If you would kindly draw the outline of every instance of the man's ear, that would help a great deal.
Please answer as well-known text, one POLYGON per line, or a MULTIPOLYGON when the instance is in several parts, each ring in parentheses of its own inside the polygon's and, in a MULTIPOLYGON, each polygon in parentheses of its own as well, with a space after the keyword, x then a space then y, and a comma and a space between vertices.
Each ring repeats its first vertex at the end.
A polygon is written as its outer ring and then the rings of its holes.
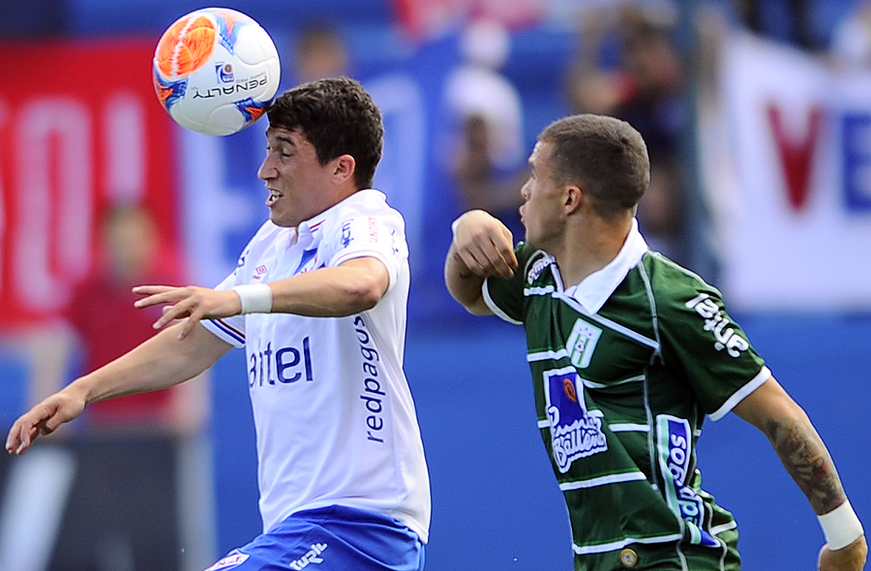
POLYGON ((565 199, 564 206, 566 215, 573 213, 579 209, 584 199, 584 192, 582 188, 575 184, 565 186, 565 199))
POLYGON ((353 156, 348 154, 344 154, 331 161, 333 166, 332 176, 337 184, 341 184, 354 177, 356 166, 356 162, 353 156))

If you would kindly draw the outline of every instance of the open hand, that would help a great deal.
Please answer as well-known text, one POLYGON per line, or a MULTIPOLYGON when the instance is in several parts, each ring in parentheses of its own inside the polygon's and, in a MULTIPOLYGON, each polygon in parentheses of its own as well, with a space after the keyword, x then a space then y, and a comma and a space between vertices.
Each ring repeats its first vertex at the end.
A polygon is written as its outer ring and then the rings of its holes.
POLYGON ((193 286, 180 287, 153 285, 145 285, 132 288, 134 294, 146 296, 134 303, 137 308, 142 308, 164 304, 163 314, 153 326, 156 329, 160 329, 177 319, 185 319, 179 334, 179 339, 184 339, 201 319, 227 317, 239 314, 241 310, 241 301, 238 294, 232 290, 220 291, 208 288, 193 286))

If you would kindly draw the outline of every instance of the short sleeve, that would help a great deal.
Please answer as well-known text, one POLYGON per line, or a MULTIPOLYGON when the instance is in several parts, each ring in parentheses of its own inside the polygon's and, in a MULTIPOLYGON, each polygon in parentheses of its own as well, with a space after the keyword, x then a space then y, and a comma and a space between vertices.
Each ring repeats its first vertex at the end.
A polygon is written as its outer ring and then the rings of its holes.
POLYGON ((538 276, 530 274, 530 267, 538 256, 535 254, 544 255, 544 253, 537 250, 522 242, 515 247, 515 255, 518 260, 518 266, 512 278, 499 278, 493 277, 486 279, 483 285, 483 293, 485 301, 490 309, 498 316, 504 320, 514 324, 522 324, 524 320, 524 289, 530 277, 533 283, 538 276))
MULTIPOLYGON (((237 348, 245 346, 245 331, 246 319, 243 314, 229 317, 209 320, 202 320, 201 324, 212 333, 221 339, 237 348)), ((251 250, 251 244, 249 244, 238 259, 236 268, 213 289, 220 291, 226 291, 244 282, 240 277, 246 275, 244 269, 251 250)))
POLYGON ((327 266, 334 267, 354 258, 373 257, 381 261, 387 269, 390 279, 390 289, 395 284, 408 255, 404 232, 404 223, 400 215, 394 212, 388 212, 382 215, 362 214, 346 218, 339 223, 340 230, 336 237, 337 241, 330 245, 332 251, 327 266))
POLYGON ((667 363, 679 369, 694 390, 705 413, 715 420, 723 417, 737 404, 769 378, 770 374, 761 356, 754 350, 742 328, 729 316, 719 293, 715 288, 700 287, 695 290, 686 289, 662 307, 658 306, 664 358, 667 363))

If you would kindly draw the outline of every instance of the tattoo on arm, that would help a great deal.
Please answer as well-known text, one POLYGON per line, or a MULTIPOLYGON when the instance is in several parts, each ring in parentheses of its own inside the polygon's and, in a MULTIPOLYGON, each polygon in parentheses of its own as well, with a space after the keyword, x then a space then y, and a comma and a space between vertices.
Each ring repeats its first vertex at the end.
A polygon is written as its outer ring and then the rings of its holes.
POLYGON ((766 434, 788 472, 808 498, 816 514, 827 513, 840 505, 846 498, 842 485, 832 460, 824 444, 811 424, 794 419, 770 420, 765 427, 766 434))

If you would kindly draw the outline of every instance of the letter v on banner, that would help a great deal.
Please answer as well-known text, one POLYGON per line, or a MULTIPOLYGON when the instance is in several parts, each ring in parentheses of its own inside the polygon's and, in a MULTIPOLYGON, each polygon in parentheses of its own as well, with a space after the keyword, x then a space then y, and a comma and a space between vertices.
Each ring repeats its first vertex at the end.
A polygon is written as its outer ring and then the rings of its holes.
POLYGON ((807 131, 803 139, 790 138, 784 131, 780 110, 775 104, 769 103, 767 107, 768 116, 783 172, 787 196, 789 203, 795 211, 800 211, 808 200, 813 153, 819 138, 823 116, 823 111, 818 105, 810 108, 807 131))

